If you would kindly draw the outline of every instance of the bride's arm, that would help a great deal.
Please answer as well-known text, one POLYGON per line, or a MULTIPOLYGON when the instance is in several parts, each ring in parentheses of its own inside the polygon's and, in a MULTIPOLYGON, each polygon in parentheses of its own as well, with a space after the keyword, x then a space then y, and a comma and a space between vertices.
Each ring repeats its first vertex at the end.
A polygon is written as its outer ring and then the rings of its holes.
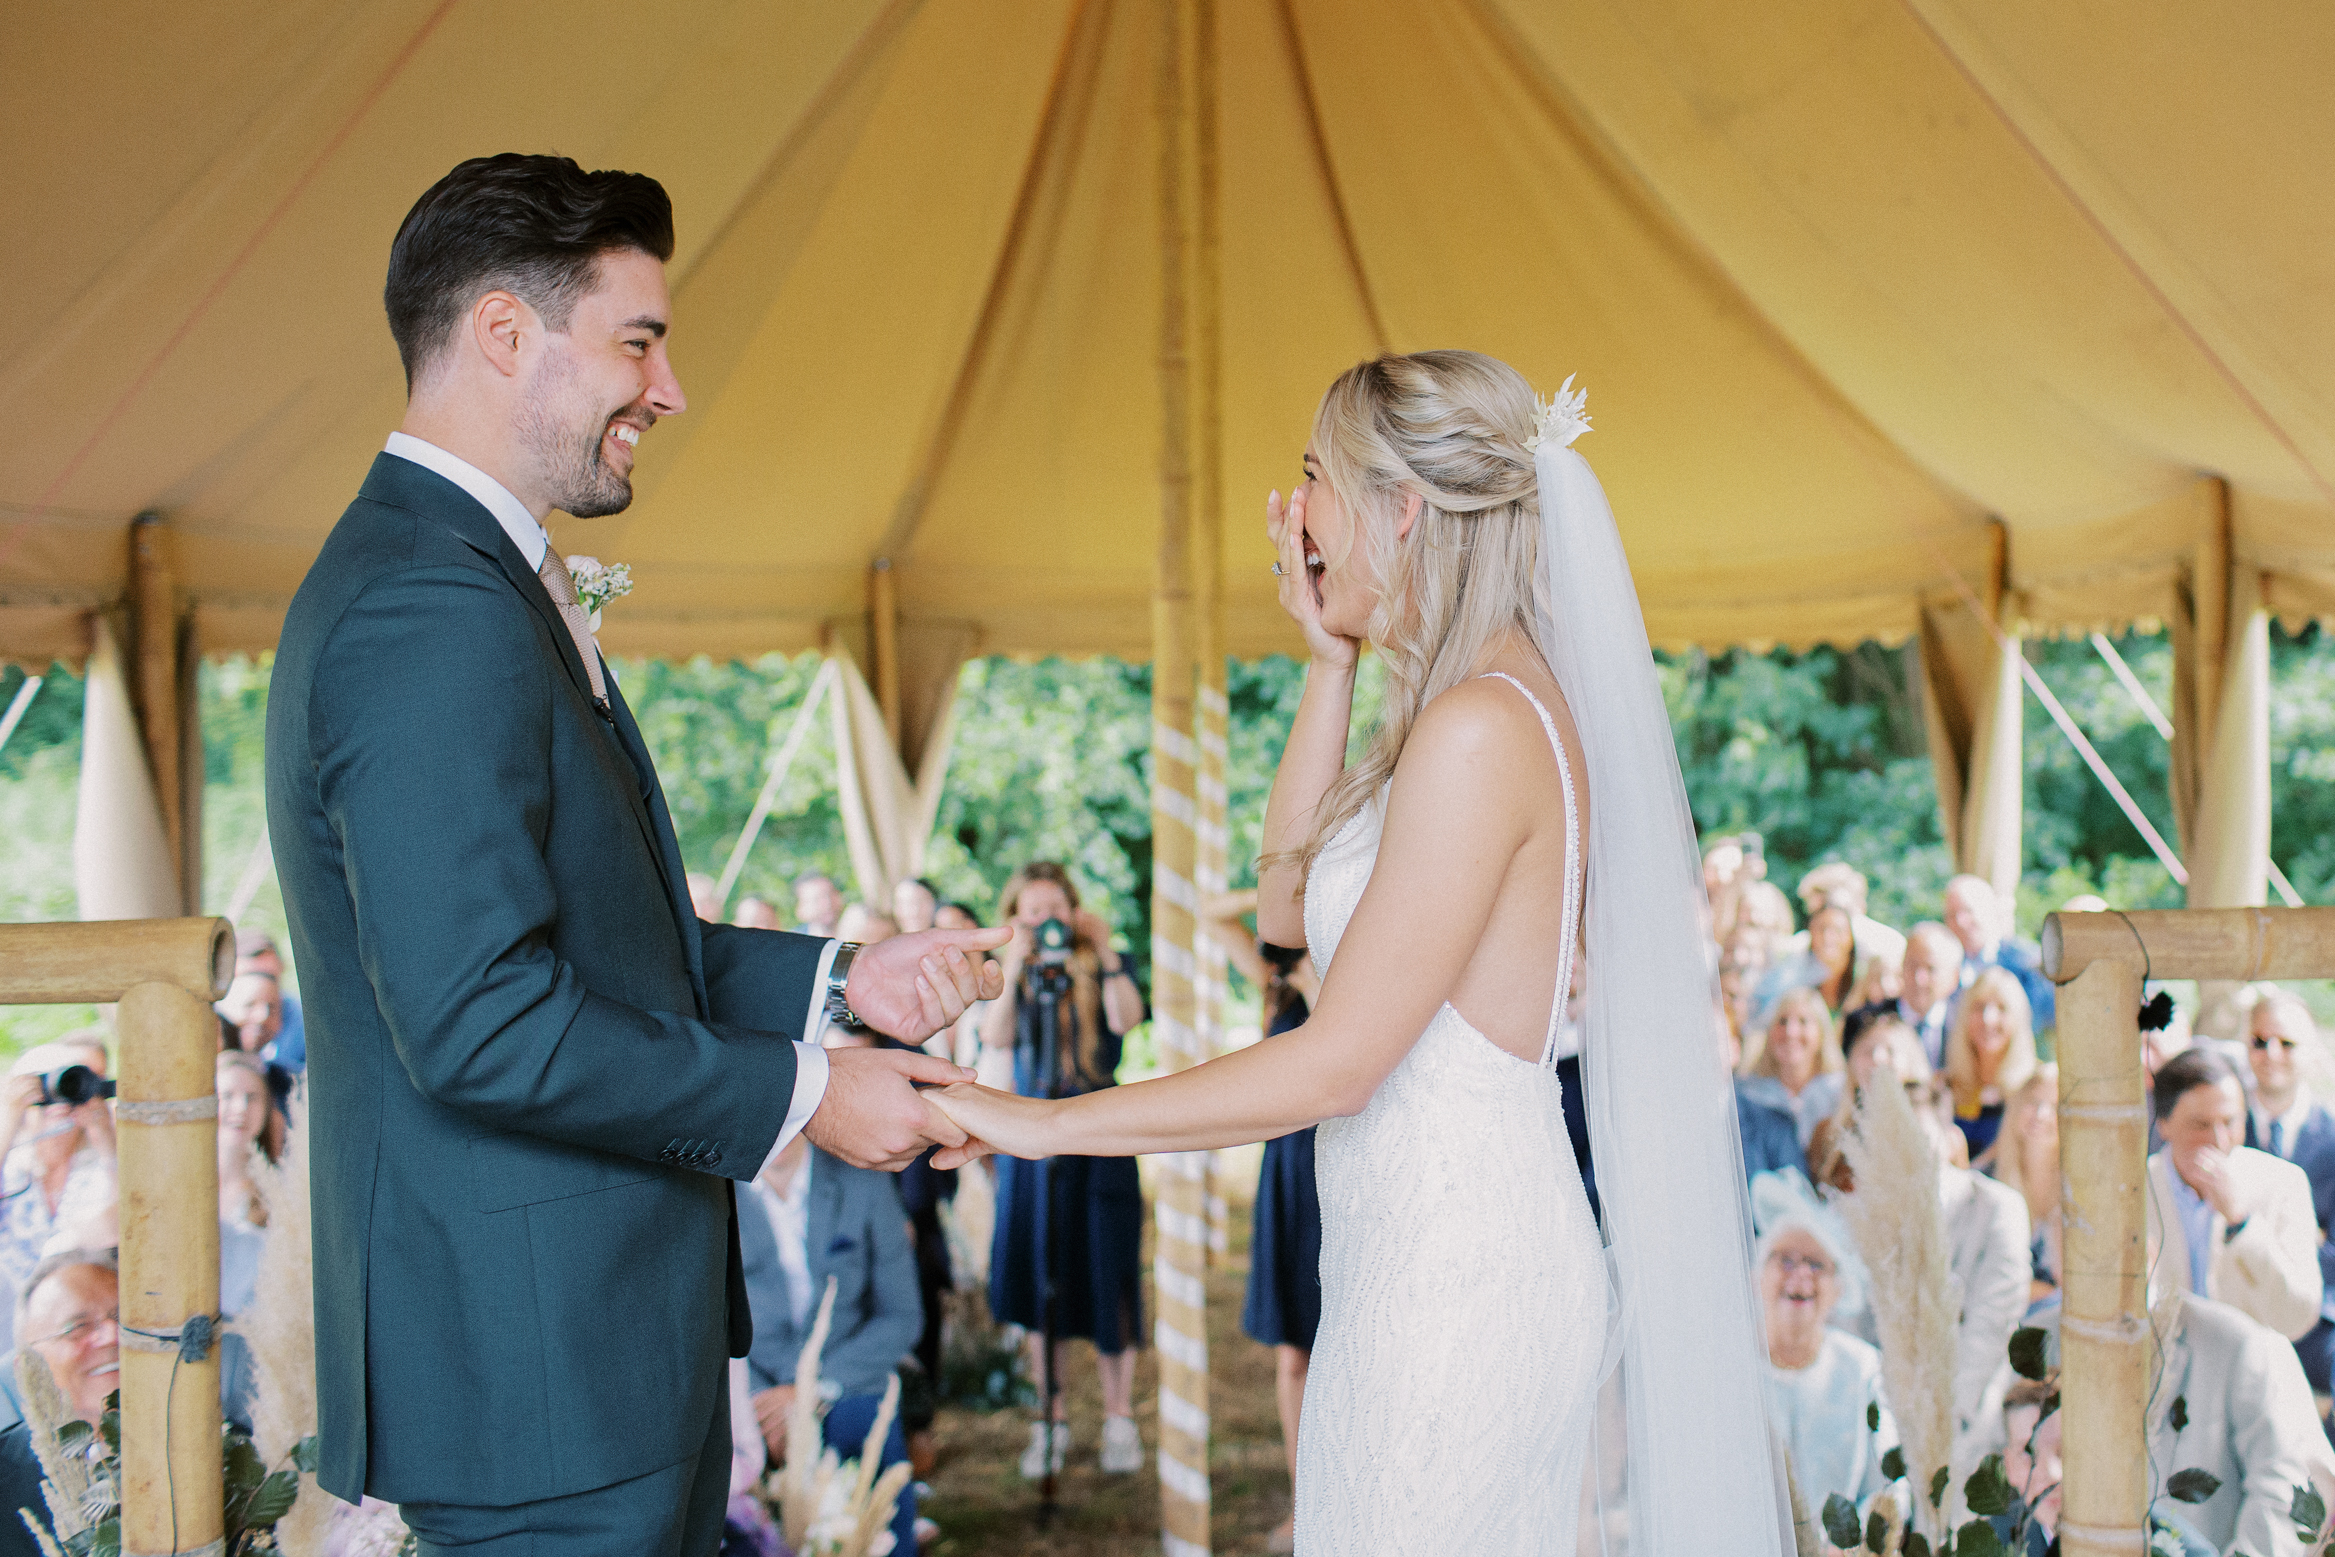
MULTIPOLYGON (((1306 491, 1300 488, 1284 510, 1277 493, 1268 500, 1268 530, 1281 565, 1280 602, 1302 630, 1312 656, 1302 694, 1268 800, 1261 842, 1262 854, 1269 856, 1302 848, 1311 833, 1316 807, 1344 770, 1359 644, 1331 633, 1320 623, 1321 601, 1315 580, 1306 568, 1304 530, 1306 491)), ((1305 945, 1301 873, 1285 866, 1260 871, 1256 910, 1258 935, 1271 944, 1293 947, 1305 945)))
POLYGON ((1182 1072, 1051 1104, 960 1085, 926 1094, 972 1135, 1010 1156, 1119 1155, 1214 1148, 1265 1139, 1361 1109, 1454 991, 1478 946, 1510 864, 1532 826, 1536 779, 1555 782, 1539 726, 1504 718, 1493 689, 1464 685, 1437 699, 1421 716, 1397 769, 1377 861, 1310 1020, 1293 1031, 1182 1072))

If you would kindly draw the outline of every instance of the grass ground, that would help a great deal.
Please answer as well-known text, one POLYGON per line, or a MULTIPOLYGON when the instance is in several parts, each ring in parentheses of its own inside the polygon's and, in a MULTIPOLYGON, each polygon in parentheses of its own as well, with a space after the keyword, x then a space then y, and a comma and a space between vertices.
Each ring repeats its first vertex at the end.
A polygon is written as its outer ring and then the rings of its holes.
MULTIPOLYGON (((1069 1462, 1058 1482, 1059 1509, 1049 1526, 1040 1528, 1037 1484, 1023 1481, 1017 1469, 1032 1415, 1018 1410, 983 1414, 949 1406, 935 1423, 940 1455, 925 1510, 942 1528, 934 1557, 1145 1557, 1159 1552, 1159 1495, 1151 1458, 1158 1443, 1156 1354, 1147 1348, 1138 1360, 1135 1411, 1147 1450, 1147 1467, 1141 1474, 1103 1477, 1095 1467, 1102 1411, 1090 1353, 1082 1349, 1066 1371, 1073 1437, 1069 1462)), ((1240 1333, 1239 1318, 1247 1271, 1248 1210, 1237 1204, 1232 1212, 1232 1251, 1213 1266, 1208 1277, 1208 1336, 1211 1364, 1213 1550, 1228 1557, 1263 1553, 1269 1532, 1289 1513, 1290 1485, 1275 1402, 1273 1353, 1240 1333)))

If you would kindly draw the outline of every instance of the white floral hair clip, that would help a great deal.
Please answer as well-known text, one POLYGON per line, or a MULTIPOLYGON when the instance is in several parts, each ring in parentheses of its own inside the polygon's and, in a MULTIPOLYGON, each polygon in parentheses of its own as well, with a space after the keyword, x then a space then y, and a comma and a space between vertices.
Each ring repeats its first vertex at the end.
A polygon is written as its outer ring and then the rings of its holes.
POLYGON ((1580 436, 1591 429, 1591 422, 1585 408, 1587 389, 1574 390, 1574 377, 1569 375, 1561 389, 1544 404, 1537 401, 1538 421, 1536 432, 1526 440, 1527 450, 1536 452, 1547 442, 1560 447, 1568 447, 1580 436))

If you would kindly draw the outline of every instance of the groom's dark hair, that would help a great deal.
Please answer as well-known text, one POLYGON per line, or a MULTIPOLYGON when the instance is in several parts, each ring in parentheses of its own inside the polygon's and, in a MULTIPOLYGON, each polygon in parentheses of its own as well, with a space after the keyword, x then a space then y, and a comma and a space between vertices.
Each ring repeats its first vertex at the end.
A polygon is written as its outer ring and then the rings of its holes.
POLYGON ((411 391, 477 297, 502 289, 525 301, 552 331, 565 330, 575 305, 596 285, 598 257, 611 251, 637 250, 667 262, 674 247, 671 203, 661 184, 646 175, 617 171, 586 171, 566 157, 507 153, 463 161, 422 196, 406 216, 393 242, 383 301, 411 391))

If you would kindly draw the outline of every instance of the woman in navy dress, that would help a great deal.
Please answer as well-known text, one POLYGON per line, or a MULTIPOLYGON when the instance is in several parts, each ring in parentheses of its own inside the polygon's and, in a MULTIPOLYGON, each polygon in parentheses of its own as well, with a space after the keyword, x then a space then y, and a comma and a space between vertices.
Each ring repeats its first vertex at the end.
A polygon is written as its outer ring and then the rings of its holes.
MULTIPOLYGON (((1141 1243, 1144 1215, 1136 1162, 1130 1157, 1057 1157, 1034 1162, 997 1158, 997 1204, 990 1274, 990 1305, 995 1318, 1030 1331, 1030 1377, 1040 1381, 1045 1319, 1044 1256, 1050 1255, 1056 1300, 1054 1365, 1058 1382, 1068 1339, 1087 1339, 1095 1345, 1105 1412, 1099 1466, 1110 1474, 1139 1471, 1145 1458, 1131 1410, 1134 1361, 1141 1342, 1141 1243)), ((1033 861, 1011 877, 1001 897, 1001 919, 1015 927, 1015 938, 1000 953, 1005 993, 983 1013, 983 1048, 1014 1054, 1014 1091, 1023 1096, 1073 1097, 1114 1085, 1124 1033, 1144 1019, 1144 999, 1099 917, 1080 908, 1076 888, 1060 864, 1033 861), (1042 974, 1036 932, 1051 919, 1071 930, 1051 1090, 1041 1070, 1038 989, 1042 974)), ((1022 1474, 1034 1481, 1046 1473, 1049 1450, 1056 1470, 1066 1455, 1067 1431, 1047 1435, 1042 1415, 1021 1461, 1022 1474)), ((1055 1398, 1058 1422, 1065 1413, 1066 1391, 1055 1398)))
MULTIPOLYGON (((1315 1129, 1309 1127, 1266 1143, 1254 1204, 1249 1274, 1241 1327, 1251 1339, 1275 1348, 1277 1399, 1293 1481, 1300 1411, 1321 1305, 1319 1262, 1322 1232, 1315 1173, 1315 1129)), ((1267 1039, 1304 1023, 1320 981, 1306 952, 1255 941, 1242 919, 1254 908, 1254 892, 1226 896, 1211 903, 1206 926, 1236 968, 1261 991, 1261 1024, 1267 1039)), ((1293 1550, 1293 1523, 1285 1519, 1268 1540, 1268 1551, 1282 1553, 1293 1550)))

